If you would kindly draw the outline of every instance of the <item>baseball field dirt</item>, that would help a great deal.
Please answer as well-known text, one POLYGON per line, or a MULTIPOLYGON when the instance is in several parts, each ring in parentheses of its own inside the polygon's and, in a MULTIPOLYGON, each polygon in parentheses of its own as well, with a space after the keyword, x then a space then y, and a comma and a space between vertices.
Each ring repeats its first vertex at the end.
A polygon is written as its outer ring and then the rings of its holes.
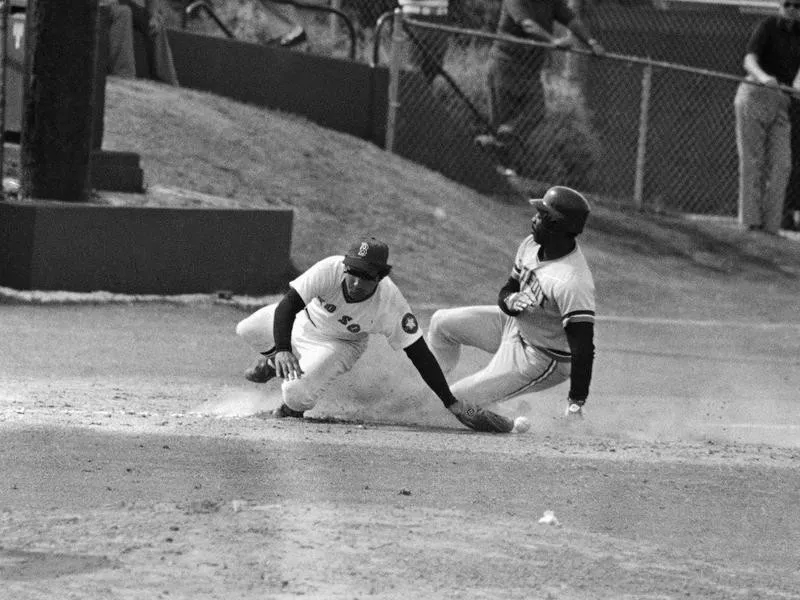
MULTIPOLYGON (((191 296, 159 299, 0 290, 0 597, 16 600, 85 599, 439 598, 500 599, 800 599, 797 541, 800 537, 800 318, 800 245, 796 240, 740 233, 729 224, 632 213, 599 203, 581 242, 598 282, 597 360, 585 418, 576 424, 561 418, 566 387, 512 400, 501 411, 529 417, 533 428, 522 435, 477 434, 464 429, 426 388, 406 357, 376 338, 361 361, 304 420, 274 420, 264 414, 278 403, 278 385, 248 383, 241 374, 254 358, 233 332, 237 322, 268 299, 191 296)), ((306 123, 181 90, 111 81, 107 133, 111 147, 141 151, 152 189, 187 188, 241 205, 278 197, 298 210, 293 255, 301 269, 346 244, 354 232, 370 229, 389 237, 396 276, 425 328, 435 307, 491 301, 508 273, 514 248, 527 229, 526 205, 482 197, 407 163, 306 123), (283 136, 248 138, 266 119, 294 134, 294 149, 313 141, 322 160, 303 164, 302 183, 258 170, 283 136), (214 154, 179 158, 167 146, 180 130, 187 148, 213 147, 214 154), (160 123, 143 140, 130 135, 138 118, 160 123), (435 205, 444 216, 424 218, 435 205)), ((455 377, 484 363, 486 355, 467 352, 455 377)), ((147 197, 107 202, 153 201, 147 197)))

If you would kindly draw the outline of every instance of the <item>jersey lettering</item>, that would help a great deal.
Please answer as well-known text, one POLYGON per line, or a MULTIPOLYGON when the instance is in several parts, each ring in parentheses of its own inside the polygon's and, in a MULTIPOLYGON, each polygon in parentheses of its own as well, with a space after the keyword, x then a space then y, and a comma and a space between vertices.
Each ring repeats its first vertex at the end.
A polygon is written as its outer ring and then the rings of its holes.
POLYGON ((357 323, 349 323, 353 320, 351 316, 343 315, 338 321, 342 324, 346 326, 346 329, 352 333, 356 333, 360 332, 361 328, 357 323))
POLYGON ((520 278, 520 289, 524 291, 527 286, 529 292, 536 302, 538 306, 542 307, 547 299, 540 283, 534 271, 525 269, 523 269, 520 278))
POLYGON ((337 307, 333 304, 329 303, 324 303, 323 306, 327 312, 331 313, 335 312, 337 307))

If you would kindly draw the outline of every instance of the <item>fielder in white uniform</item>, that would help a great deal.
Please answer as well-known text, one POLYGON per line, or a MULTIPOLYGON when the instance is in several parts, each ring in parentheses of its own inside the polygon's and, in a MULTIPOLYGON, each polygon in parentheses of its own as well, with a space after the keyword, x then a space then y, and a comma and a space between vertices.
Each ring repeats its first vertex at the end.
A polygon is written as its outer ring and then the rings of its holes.
POLYGON ((570 384, 566 412, 567 416, 580 416, 589 392, 594 356, 595 289, 592 275, 575 237, 582 231, 590 210, 589 204, 583 196, 570 188, 558 186, 549 189, 543 198, 529 201, 536 209, 531 228, 532 233, 522 241, 517 251, 510 277, 500 292, 497 306, 476 306, 439 310, 433 315, 428 336, 429 345, 446 374, 458 363, 462 345, 476 347, 494 355, 486 367, 454 383, 450 389, 465 407, 483 407, 510 399, 520 394, 544 390, 570 379, 570 384))
POLYGON ((447 407, 458 406, 439 365, 427 345, 418 322, 408 303, 389 275, 388 246, 375 238, 363 238, 353 245, 346 255, 331 256, 320 261, 291 282, 289 290, 279 303, 266 306, 237 324, 236 332, 262 355, 254 366, 245 372, 246 379, 262 384, 277 376, 283 378, 282 387, 283 404, 273 413, 278 417, 301 417, 324 397, 327 388, 334 379, 350 370, 366 349, 370 334, 384 334, 393 350, 403 349, 428 385, 447 407))

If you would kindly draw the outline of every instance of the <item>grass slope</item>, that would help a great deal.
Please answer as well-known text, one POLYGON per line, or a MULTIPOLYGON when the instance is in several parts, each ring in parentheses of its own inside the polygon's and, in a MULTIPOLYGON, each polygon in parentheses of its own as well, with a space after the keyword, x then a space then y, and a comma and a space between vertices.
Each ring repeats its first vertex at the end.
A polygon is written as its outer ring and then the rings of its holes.
MULTIPOLYGON (((517 244, 528 232, 530 210, 524 198, 489 198, 361 140, 320 127, 304 119, 227 100, 218 96, 146 82, 110 79, 107 88, 104 149, 140 152, 148 185, 181 188, 219 197, 228 206, 291 206, 295 211, 292 256, 297 268, 304 269, 326 255, 343 252, 354 237, 368 232, 390 243, 393 276, 413 304, 493 303, 498 289, 508 276, 517 244)), ((598 311, 604 314, 797 322, 800 302, 800 243, 784 238, 740 232, 731 224, 643 214, 604 204, 595 197, 595 208, 581 243, 594 271, 598 294, 598 311)))

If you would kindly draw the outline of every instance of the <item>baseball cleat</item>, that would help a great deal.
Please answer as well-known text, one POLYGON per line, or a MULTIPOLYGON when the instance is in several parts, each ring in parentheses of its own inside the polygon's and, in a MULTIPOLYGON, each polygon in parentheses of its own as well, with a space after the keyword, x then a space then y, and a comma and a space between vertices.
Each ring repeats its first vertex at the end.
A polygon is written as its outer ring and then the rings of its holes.
POLYGON ((582 407, 575 403, 570 403, 565 410, 565 416, 569 418, 582 418, 583 414, 582 407))
POLYGON ((282 403, 281 405, 272 412, 272 416, 276 418, 284 418, 288 417, 297 418, 303 418, 304 412, 291 409, 286 404, 282 403))
POLYGON ((265 383, 267 382, 276 376, 275 370, 268 362, 267 358, 262 356, 258 360, 255 364, 246 370, 244 374, 245 378, 250 381, 256 383, 265 383))

